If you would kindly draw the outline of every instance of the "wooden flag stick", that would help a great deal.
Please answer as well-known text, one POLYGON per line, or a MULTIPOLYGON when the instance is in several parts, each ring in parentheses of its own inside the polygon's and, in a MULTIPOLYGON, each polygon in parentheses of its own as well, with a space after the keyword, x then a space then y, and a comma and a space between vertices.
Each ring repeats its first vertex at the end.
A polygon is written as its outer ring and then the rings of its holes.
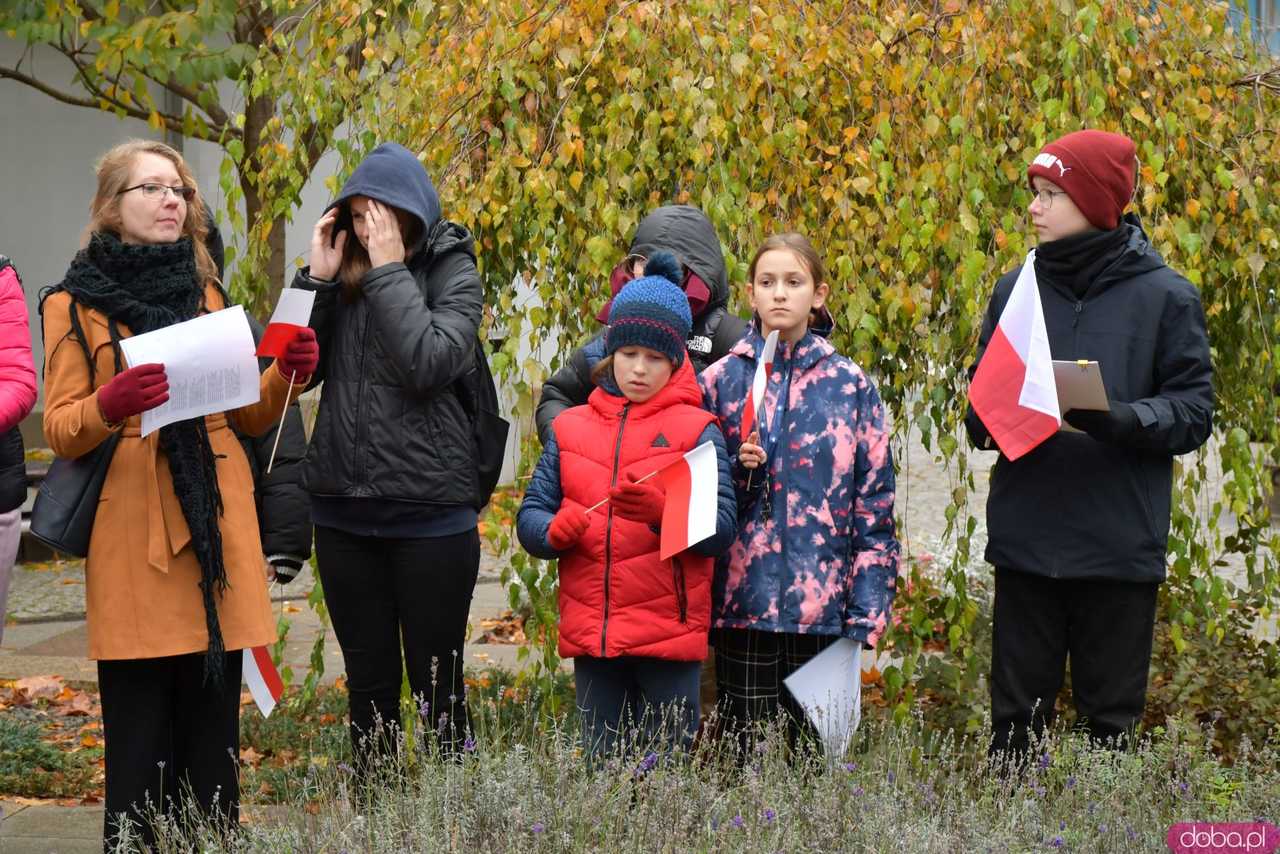
POLYGON ((296 372, 291 370, 289 385, 289 389, 280 418, 276 436, 273 445, 266 472, 269 476, 271 472, 281 435, 283 431, 283 424, 286 416, 296 377, 296 372))
MULTIPOLYGON (((607 503, 609 499, 606 498, 586 509, 584 512, 589 513, 597 509, 607 503)), ((656 470, 633 482, 637 484, 642 483, 658 474, 660 470, 656 470)))

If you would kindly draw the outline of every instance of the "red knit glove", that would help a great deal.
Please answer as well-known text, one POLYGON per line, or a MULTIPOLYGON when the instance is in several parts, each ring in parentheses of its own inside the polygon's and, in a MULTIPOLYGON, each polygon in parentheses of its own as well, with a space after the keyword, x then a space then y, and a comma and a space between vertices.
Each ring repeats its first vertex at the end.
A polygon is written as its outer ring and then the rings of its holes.
POLYGON ((666 496, 656 477, 637 484, 635 476, 627 472, 626 481, 610 489, 609 500, 615 513, 622 518, 639 523, 660 524, 663 514, 666 496))
POLYGON ((578 542, 589 527, 589 518, 582 508, 576 506, 564 505, 552 519, 547 536, 549 544, 557 551, 567 551, 578 542))
POLYGON ((283 355, 277 358, 277 367, 282 376, 287 380, 291 378, 296 382, 311 378, 319 364, 319 347, 314 330, 309 327, 301 327, 288 344, 283 355))
POLYGON ((169 398, 169 387, 163 363, 148 363, 131 368, 118 374, 109 382, 97 391, 98 406, 103 417, 108 423, 119 423, 131 417, 164 404, 169 398))

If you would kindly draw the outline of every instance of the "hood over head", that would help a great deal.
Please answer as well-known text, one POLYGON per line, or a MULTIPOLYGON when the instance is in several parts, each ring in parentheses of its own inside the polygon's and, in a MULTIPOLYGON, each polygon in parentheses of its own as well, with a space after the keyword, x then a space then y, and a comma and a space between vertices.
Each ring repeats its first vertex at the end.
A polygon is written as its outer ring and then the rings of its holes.
POLYGON ((360 163, 345 183, 339 195, 326 208, 342 207, 333 234, 343 229, 352 230, 349 200, 356 196, 365 196, 404 211, 419 220, 422 225, 422 236, 417 245, 409 248, 416 250, 432 231, 441 216, 441 208, 437 192, 423 165, 413 153, 399 143, 387 142, 379 145, 360 163))

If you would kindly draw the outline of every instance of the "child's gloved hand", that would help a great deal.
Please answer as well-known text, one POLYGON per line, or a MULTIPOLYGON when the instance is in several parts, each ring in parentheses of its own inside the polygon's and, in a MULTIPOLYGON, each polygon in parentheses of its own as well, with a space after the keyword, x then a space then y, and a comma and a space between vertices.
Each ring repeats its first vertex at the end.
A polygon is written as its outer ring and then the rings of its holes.
POLYGON ((612 488, 609 494, 609 501, 615 513, 622 518, 632 521, 657 525, 661 522, 665 505, 665 492, 655 477, 640 484, 636 481, 634 475, 627 473, 625 481, 612 488))
POLYGON ((587 515, 581 507, 565 504, 552 519, 548 533, 548 542, 556 551, 567 551, 578 542, 589 527, 589 520, 587 515))

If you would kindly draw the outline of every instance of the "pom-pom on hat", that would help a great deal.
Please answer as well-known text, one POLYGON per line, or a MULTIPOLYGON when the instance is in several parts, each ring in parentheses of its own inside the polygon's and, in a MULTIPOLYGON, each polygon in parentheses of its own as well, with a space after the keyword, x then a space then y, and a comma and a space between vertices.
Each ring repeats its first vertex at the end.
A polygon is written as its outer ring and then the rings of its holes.
POLYGON ((1111 230, 1118 226, 1121 215, 1133 196, 1137 169, 1136 146, 1130 138, 1121 134, 1095 130, 1083 130, 1068 134, 1044 146, 1029 166, 1027 174, 1029 183, 1036 176, 1042 177, 1061 188, 1091 224, 1101 230, 1111 230))
POLYGON ((608 356, 623 346, 641 346, 665 354, 678 369, 686 355, 685 344, 691 329, 692 319, 688 298, 679 286, 683 271, 674 256, 666 252, 656 252, 645 263, 645 276, 627 283, 614 299, 610 308, 605 343, 608 356))

